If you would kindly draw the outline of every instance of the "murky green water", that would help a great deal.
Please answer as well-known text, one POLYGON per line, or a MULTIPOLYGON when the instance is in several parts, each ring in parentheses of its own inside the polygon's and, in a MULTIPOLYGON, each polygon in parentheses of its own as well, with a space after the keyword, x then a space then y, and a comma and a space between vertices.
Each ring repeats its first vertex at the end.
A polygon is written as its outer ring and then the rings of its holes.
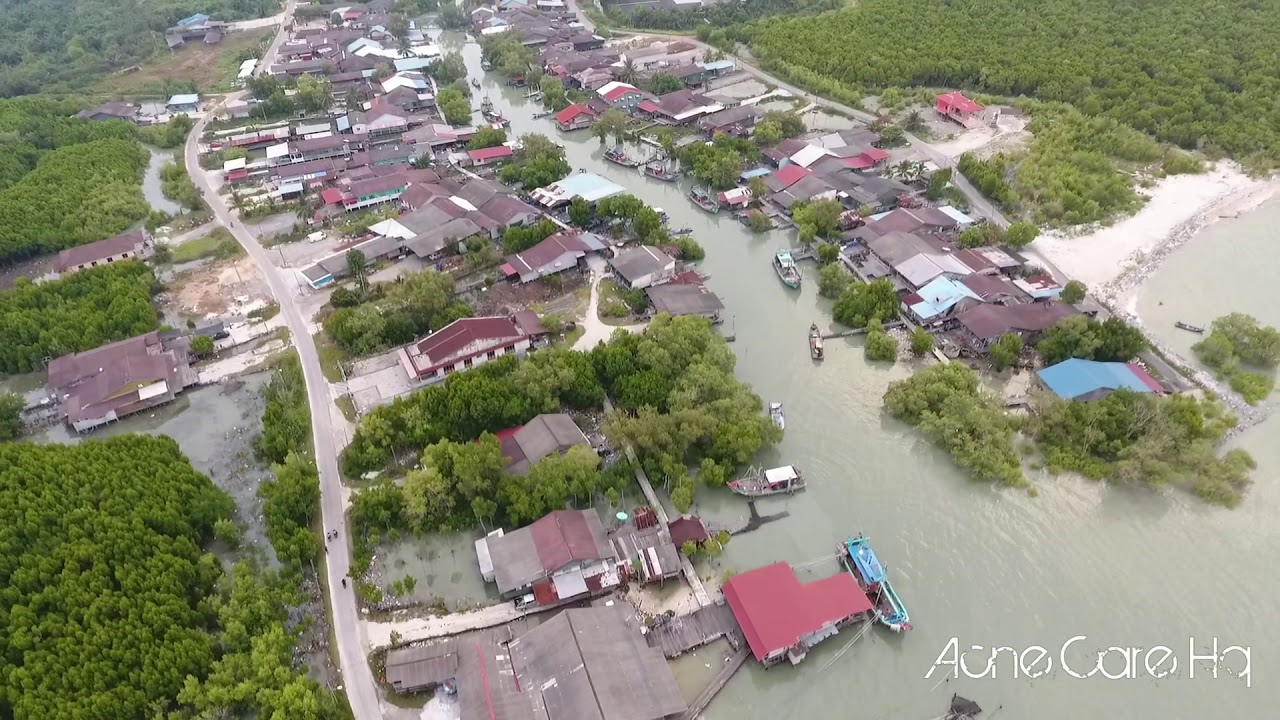
MULTIPOLYGON (((970 483, 920 436, 882 414, 881 397, 889 381, 909 375, 910 366, 868 366, 856 341, 832 341, 823 365, 810 362, 805 337, 810 322, 830 323, 828 303, 818 299, 812 266, 801 293, 783 289, 769 266, 773 251, 787 240, 779 233, 754 237, 728 216, 707 216, 684 198, 687 187, 661 183, 600 160, 601 145, 586 133, 559 134, 549 119, 532 120, 538 109, 490 73, 483 88, 519 132, 541 132, 565 144, 571 164, 607 176, 671 215, 673 227, 690 226, 709 254, 702 267, 728 309, 740 376, 766 400, 785 401, 788 411, 787 438, 761 463, 800 465, 811 479, 807 492, 762 506, 762 513, 787 508, 791 517, 733 541, 725 561, 741 571, 783 559, 797 564, 832 554, 835 543, 850 533, 867 532, 910 609, 915 630, 902 637, 869 632, 833 666, 822 669, 852 635, 832 639, 798 667, 740 672, 706 713, 711 720, 750 718, 928 718, 940 716, 953 691, 972 697, 1003 718, 1035 718, 1039 720, 1272 717, 1280 703, 1280 692, 1268 676, 1280 647, 1280 612, 1273 598, 1280 586, 1272 570, 1280 564, 1279 497, 1280 448, 1274 422, 1254 429, 1240 441, 1258 457, 1257 486, 1235 511, 1212 508, 1179 494, 1109 488, 1083 480, 1038 478, 1039 496, 970 483), (1055 671, 1040 679, 1014 678, 1007 653, 992 678, 941 680, 945 669, 924 677, 952 637, 962 649, 972 645, 1047 648, 1055 671), (1179 663, 1179 675, 1155 681, 1144 672, 1139 655, 1137 679, 1074 678, 1058 667, 1058 648, 1077 634, 1087 636, 1068 657, 1077 672, 1086 668, 1082 655, 1110 647, 1171 647, 1179 663), (1203 662, 1189 678, 1189 638, 1202 654, 1216 635, 1221 647, 1236 644, 1252 646, 1252 688, 1225 674, 1213 680, 1203 662)), ((1234 256, 1223 250, 1243 243, 1243 232, 1224 235, 1219 247, 1194 261, 1175 256, 1154 281, 1171 316, 1207 323, 1219 304, 1280 323, 1275 307, 1261 307, 1277 267, 1263 244, 1234 256)), ((737 517, 745 507, 729 495, 702 493, 696 510, 712 517, 737 517)), ((473 76, 481 75, 478 45, 466 45, 464 53, 473 76)), ((977 675, 988 653, 968 654, 969 667, 977 675)), ((1107 667, 1118 673, 1122 659, 1111 655, 1107 667)), ((684 675, 696 660, 680 661, 676 668, 684 675)))

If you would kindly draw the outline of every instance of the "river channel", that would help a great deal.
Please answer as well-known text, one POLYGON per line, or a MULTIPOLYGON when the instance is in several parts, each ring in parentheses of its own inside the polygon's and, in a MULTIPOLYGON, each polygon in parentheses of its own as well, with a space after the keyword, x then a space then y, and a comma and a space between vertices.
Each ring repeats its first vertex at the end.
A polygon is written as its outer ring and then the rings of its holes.
MULTIPOLYGON (((1280 694, 1269 678, 1279 643, 1280 533, 1274 520, 1280 508, 1275 481, 1280 467, 1275 421, 1254 428, 1239 440, 1257 457, 1256 485, 1235 511, 1210 507, 1182 494, 1111 488, 1076 478, 1033 477, 1039 496, 970 482, 939 451, 881 411, 881 397, 889 382, 910 375, 910 364, 870 365, 856 340, 831 340, 824 364, 809 360, 805 336, 810 323, 831 324, 829 303, 817 297, 815 268, 808 266, 802 292, 785 290, 770 269, 772 253, 792 238, 779 233, 752 235, 730 217, 706 215, 685 199, 686 185, 663 184, 601 160, 602 145, 585 131, 564 135, 515 89, 480 68, 480 47, 472 43, 462 47, 470 74, 512 123, 512 133, 539 132, 562 142, 573 167, 601 174, 670 214, 672 227, 690 226, 708 254, 701 267, 727 308, 739 376, 768 401, 783 401, 788 411, 787 437, 760 464, 797 464, 811 479, 806 493, 762 505, 762 512, 790 511, 790 517, 733 540, 723 563, 741 571, 783 559, 798 564, 830 556, 838 540, 860 531, 871 537, 911 612, 914 630, 896 637, 875 629, 824 670, 853 634, 832 638, 800 666, 763 670, 753 665, 739 673, 705 713, 710 720, 753 718, 931 718, 940 716, 953 691, 973 698, 998 717, 1067 720, 1092 716, 1114 718, 1274 717, 1280 694), (1098 649, 1168 646, 1179 663, 1175 675, 1155 680, 1144 670, 1142 654, 1130 679, 1075 678, 1060 666, 1059 648, 1074 636, 1088 636, 1066 655, 1073 672, 1084 675, 1093 667, 1098 649), (969 672, 945 682, 951 665, 925 676, 953 637, 962 652, 970 646, 1047 649, 1054 668, 1043 678, 1014 677, 1014 662, 1007 651, 996 662, 994 678, 980 678, 989 652, 966 654, 969 672), (1207 654, 1216 636, 1220 646, 1252 647, 1252 689, 1225 670, 1244 666, 1236 657, 1215 679, 1204 661, 1191 673, 1191 653, 1207 654)), ((1264 264, 1240 263, 1222 303, 1253 313, 1268 282, 1264 264)), ((737 518, 746 508, 727 493, 701 492, 695 511, 714 518, 737 518)), ((1167 268, 1173 279, 1165 303, 1206 266, 1203 260, 1182 268, 1176 255, 1167 268)), ((1125 661, 1115 652, 1105 662, 1112 676, 1120 674, 1125 661)), ((814 565, 815 577, 838 569, 831 559, 814 565)), ((460 47, 459 35, 441 39, 447 50, 460 47)), ((1188 315, 1190 321, 1210 320, 1213 313, 1188 315)))

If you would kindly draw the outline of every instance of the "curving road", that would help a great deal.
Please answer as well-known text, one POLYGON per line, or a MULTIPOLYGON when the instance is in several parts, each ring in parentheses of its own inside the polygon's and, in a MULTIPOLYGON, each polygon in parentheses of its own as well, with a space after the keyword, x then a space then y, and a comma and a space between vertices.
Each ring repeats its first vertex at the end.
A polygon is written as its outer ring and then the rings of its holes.
MULTIPOLYGON (((324 532, 338 531, 337 551, 326 554, 326 567, 333 631, 336 642, 345 691, 356 720, 382 719, 375 681, 363 651, 362 629, 352 582, 344 589, 343 582, 350 570, 350 556, 345 550, 348 536, 331 414, 334 407, 319 361, 314 342, 295 300, 297 284, 277 269, 258 240, 233 214, 199 166, 199 140, 212 114, 212 110, 194 125, 184 147, 185 164, 191 179, 204 195, 216 222, 226 227, 259 267, 279 305, 301 362, 311 413, 312 433, 321 490, 321 507, 324 532)), ((279 44, 295 5, 291 0, 281 18, 281 32, 263 60, 269 59, 279 44)))

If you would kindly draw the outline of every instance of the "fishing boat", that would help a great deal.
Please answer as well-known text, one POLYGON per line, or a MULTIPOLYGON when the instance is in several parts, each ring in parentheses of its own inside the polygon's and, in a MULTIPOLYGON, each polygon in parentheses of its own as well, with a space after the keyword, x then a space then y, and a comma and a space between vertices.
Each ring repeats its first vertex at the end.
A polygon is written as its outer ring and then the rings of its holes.
POLYGON ((720 206, 714 196, 709 190, 695 186, 690 192, 688 197, 699 207, 705 211, 717 214, 720 210, 720 206))
POLYGON ((792 289, 799 289, 801 285, 801 273, 794 259, 790 250, 780 250, 775 255, 773 262, 774 268, 779 277, 786 286, 792 289))
POLYGON ((610 162, 626 167, 638 167, 639 161, 632 159, 620 146, 616 146, 604 152, 604 159, 610 162))
POLYGON ((683 227, 678 229, 670 231, 669 236, 675 237, 687 235, 691 235, 693 232, 692 228, 687 227, 683 227))
POLYGON ((665 225, 665 224, 669 222, 669 216, 661 207, 655 207, 651 209, 653 209, 657 214, 661 223, 665 225))
POLYGON ((781 430, 785 430, 785 417, 782 403, 778 402, 770 403, 769 410, 770 416, 776 426, 781 430))
POLYGON ((1174 323, 1177 328, 1198 334, 1202 334, 1205 328, 1178 321, 1174 323))
POLYGON ((728 482, 727 486, 735 493, 749 497, 759 497, 794 492, 805 488, 806 480, 798 468, 789 465, 762 471, 758 468, 753 468, 742 478, 728 482))
POLYGON ((656 164, 644 165, 644 174, 664 182, 674 182, 678 180, 680 176, 678 172, 665 164, 658 165, 656 164))
POLYGON ((486 59, 482 61, 481 65, 483 70, 488 71, 492 70, 492 63, 486 59))
POLYGON ((809 342, 812 360, 822 360, 824 356, 823 339, 821 332, 816 323, 811 325, 809 336, 809 342))
POLYGON ((887 578, 885 571, 869 544, 869 539, 860 535, 844 541, 844 551, 846 564, 875 606, 877 621, 894 632, 903 632, 911 629, 908 612, 887 578))
POLYGON ((491 99, 487 96, 482 99, 481 106, 481 112, 487 115, 493 112, 493 103, 491 99))
POLYGON ((471 81, 472 86, 476 88, 480 88, 481 86, 480 80, 477 78, 473 78, 471 81))

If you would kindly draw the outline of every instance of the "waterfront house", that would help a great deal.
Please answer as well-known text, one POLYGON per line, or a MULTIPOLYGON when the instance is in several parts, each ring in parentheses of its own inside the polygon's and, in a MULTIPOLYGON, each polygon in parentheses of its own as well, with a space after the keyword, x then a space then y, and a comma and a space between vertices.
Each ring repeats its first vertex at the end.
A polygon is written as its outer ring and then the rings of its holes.
POLYGON ((75 117, 95 121, 118 120, 137 121, 139 107, 131 103, 115 101, 102 104, 95 107, 80 111, 75 117))
POLYGON ((980 297, 960 281, 944 276, 939 276, 929 282, 916 291, 902 296, 900 304, 904 315, 922 325, 931 325, 941 322, 955 309, 964 309, 982 301, 980 297))
POLYGON ((620 584, 621 578, 616 552, 607 539, 604 528, 596 511, 590 510, 556 510, 528 526, 511 531, 492 534, 475 542, 482 577, 488 582, 494 582, 503 599, 519 597, 532 592, 538 605, 553 605, 581 597, 608 592, 620 584))
POLYGON ((633 109, 645 98, 645 94, 637 88, 629 84, 617 81, 613 81, 602 86, 596 90, 596 95, 613 108, 629 111, 633 109))
POLYGON ((1042 385, 1062 399, 1074 401, 1086 401, 1099 399, 1119 390, 1141 393, 1164 393, 1164 388, 1137 362, 1102 362, 1077 358, 1072 358, 1037 371, 1037 376, 1042 385))
MULTIPOLYGON (((562 455, 575 446, 589 444, 585 435, 569 415, 561 413, 539 415, 523 425, 497 433, 503 455, 506 460, 505 471, 512 475, 527 475, 532 465, 551 455, 562 455)), ((534 314, 533 321, 540 328, 540 324, 534 314)))
POLYGON ((867 229, 876 236, 880 236, 895 232, 909 233, 922 232, 940 232, 954 230, 958 224, 955 218, 935 208, 921 207, 923 208, 897 208, 882 215, 869 218, 867 229))
POLYGON ((851 623, 868 620, 874 607, 849 571, 807 583, 800 582, 794 569, 786 562, 777 563, 734 575, 723 586, 724 596, 741 628, 754 657, 767 667, 789 659, 794 665, 803 660, 809 649, 851 623))
POLYGON ((103 240, 70 248, 60 251, 54 263, 54 271, 60 275, 65 275, 89 268, 127 260, 141 258, 151 246, 151 239, 142 229, 125 232, 103 240))
POLYGON ((463 165, 475 167, 481 167, 498 164, 512 158, 514 151, 510 145, 499 145, 492 147, 467 151, 463 165))
POLYGON ((625 188, 597 174, 585 172, 577 172, 547 186, 533 190, 531 197, 538 204, 548 209, 569 203, 575 197, 581 197, 589 203, 595 203, 602 199, 627 192, 625 188))
POLYGON ((585 105, 575 103, 556 113, 554 117, 558 127, 562 131, 571 131, 590 127, 596 118, 595 112, 585 105))
POLYGON ((1034 344, 1042 332, 1054 326, 1067 317, 1080 314, 1078 310, 1069 305, 1050 302, 1038 302, 1029 304, 1006 305, 982 304, 959 313, 946 325, 954 331, 954 338, 979 355, 985 355, 990 345, 1002 336, 1011 333, 1019 335, 1025 344, 1034 344))
POLYGON ((716 295, 699 282, 695 284, 671 282, 649 287, 644 290, 655 313, 666 313, 673 316, 688 315, 696 315, 716 322, 720 320, 724 305, 716 295))
POLYGON ((643 99, 634 107, 642 116, 668 124, 686 124, 705 114, 716 112, 724 108, 713 100, 688 89, 682 89, 651 99, 643 99))
POLYGON ((642 245, 621 251, 608 262, 626 287, 634 289, 647 288, 675 275, 675 259, 654 247, 642 245))
POLYGON ((584 258, 589 254, 603 252, 606 246, 603 240, 594 234, 577 231, 565 230, 549 236, 536 245, 521 252, 506 257, 501 269, 507 278, 523 283, 533 282, 538 279, 570 270, 581 270, 584 258))
POLYGON ((722 133, 735 137, 744 137, 751 133, 762 113, 755 105, 739 105, 707 114, 700 117, 697 121, 697 127, 706 134, 713 136, 718 133, 722 133))
POLYGON ((614 81, 615 77, 614 71, 608 67, 589 67, 575 73, 568 75, 566 85, 586 91, 594 91, 614 81))
POLYGON ((628 575, 642 584, 661 583, 681 575, 681 554, 666 527, 662 525, 653 509, 647 505, 634 509, 629 518, 609 533, 609 538, 625 567, 630 567, 628 575))
POLYGON ((166 104, 167 111, 174 114, 194 113, 198 110, 199 100, 199 94, 179 94, 171 97, 166 104))
POLYGON ((53 359, 48 365, 48 395, 58 405, 65 421, 78 432, 83 432, 173 400, 185 389, 197 382, 197 374, 191 367, 186 341, 181 339, 167 346, 156 331, 82 352, 69 354, 53 359))
POLYGON ((400 349, 397 354, 402 367, 411 381, 430 383, 442 381, 449 375, 506 355, 524 356, 532 345, 533 338, 508 316, 488 316, 459 319, 416 342, 400 349))
POLYGON ((975 101, 965 96, 962 92, 955 91, 938 95, 935 104, 936 111, 941 115, 966 127, 973 127, 982 123, 984 107, 975 101))

